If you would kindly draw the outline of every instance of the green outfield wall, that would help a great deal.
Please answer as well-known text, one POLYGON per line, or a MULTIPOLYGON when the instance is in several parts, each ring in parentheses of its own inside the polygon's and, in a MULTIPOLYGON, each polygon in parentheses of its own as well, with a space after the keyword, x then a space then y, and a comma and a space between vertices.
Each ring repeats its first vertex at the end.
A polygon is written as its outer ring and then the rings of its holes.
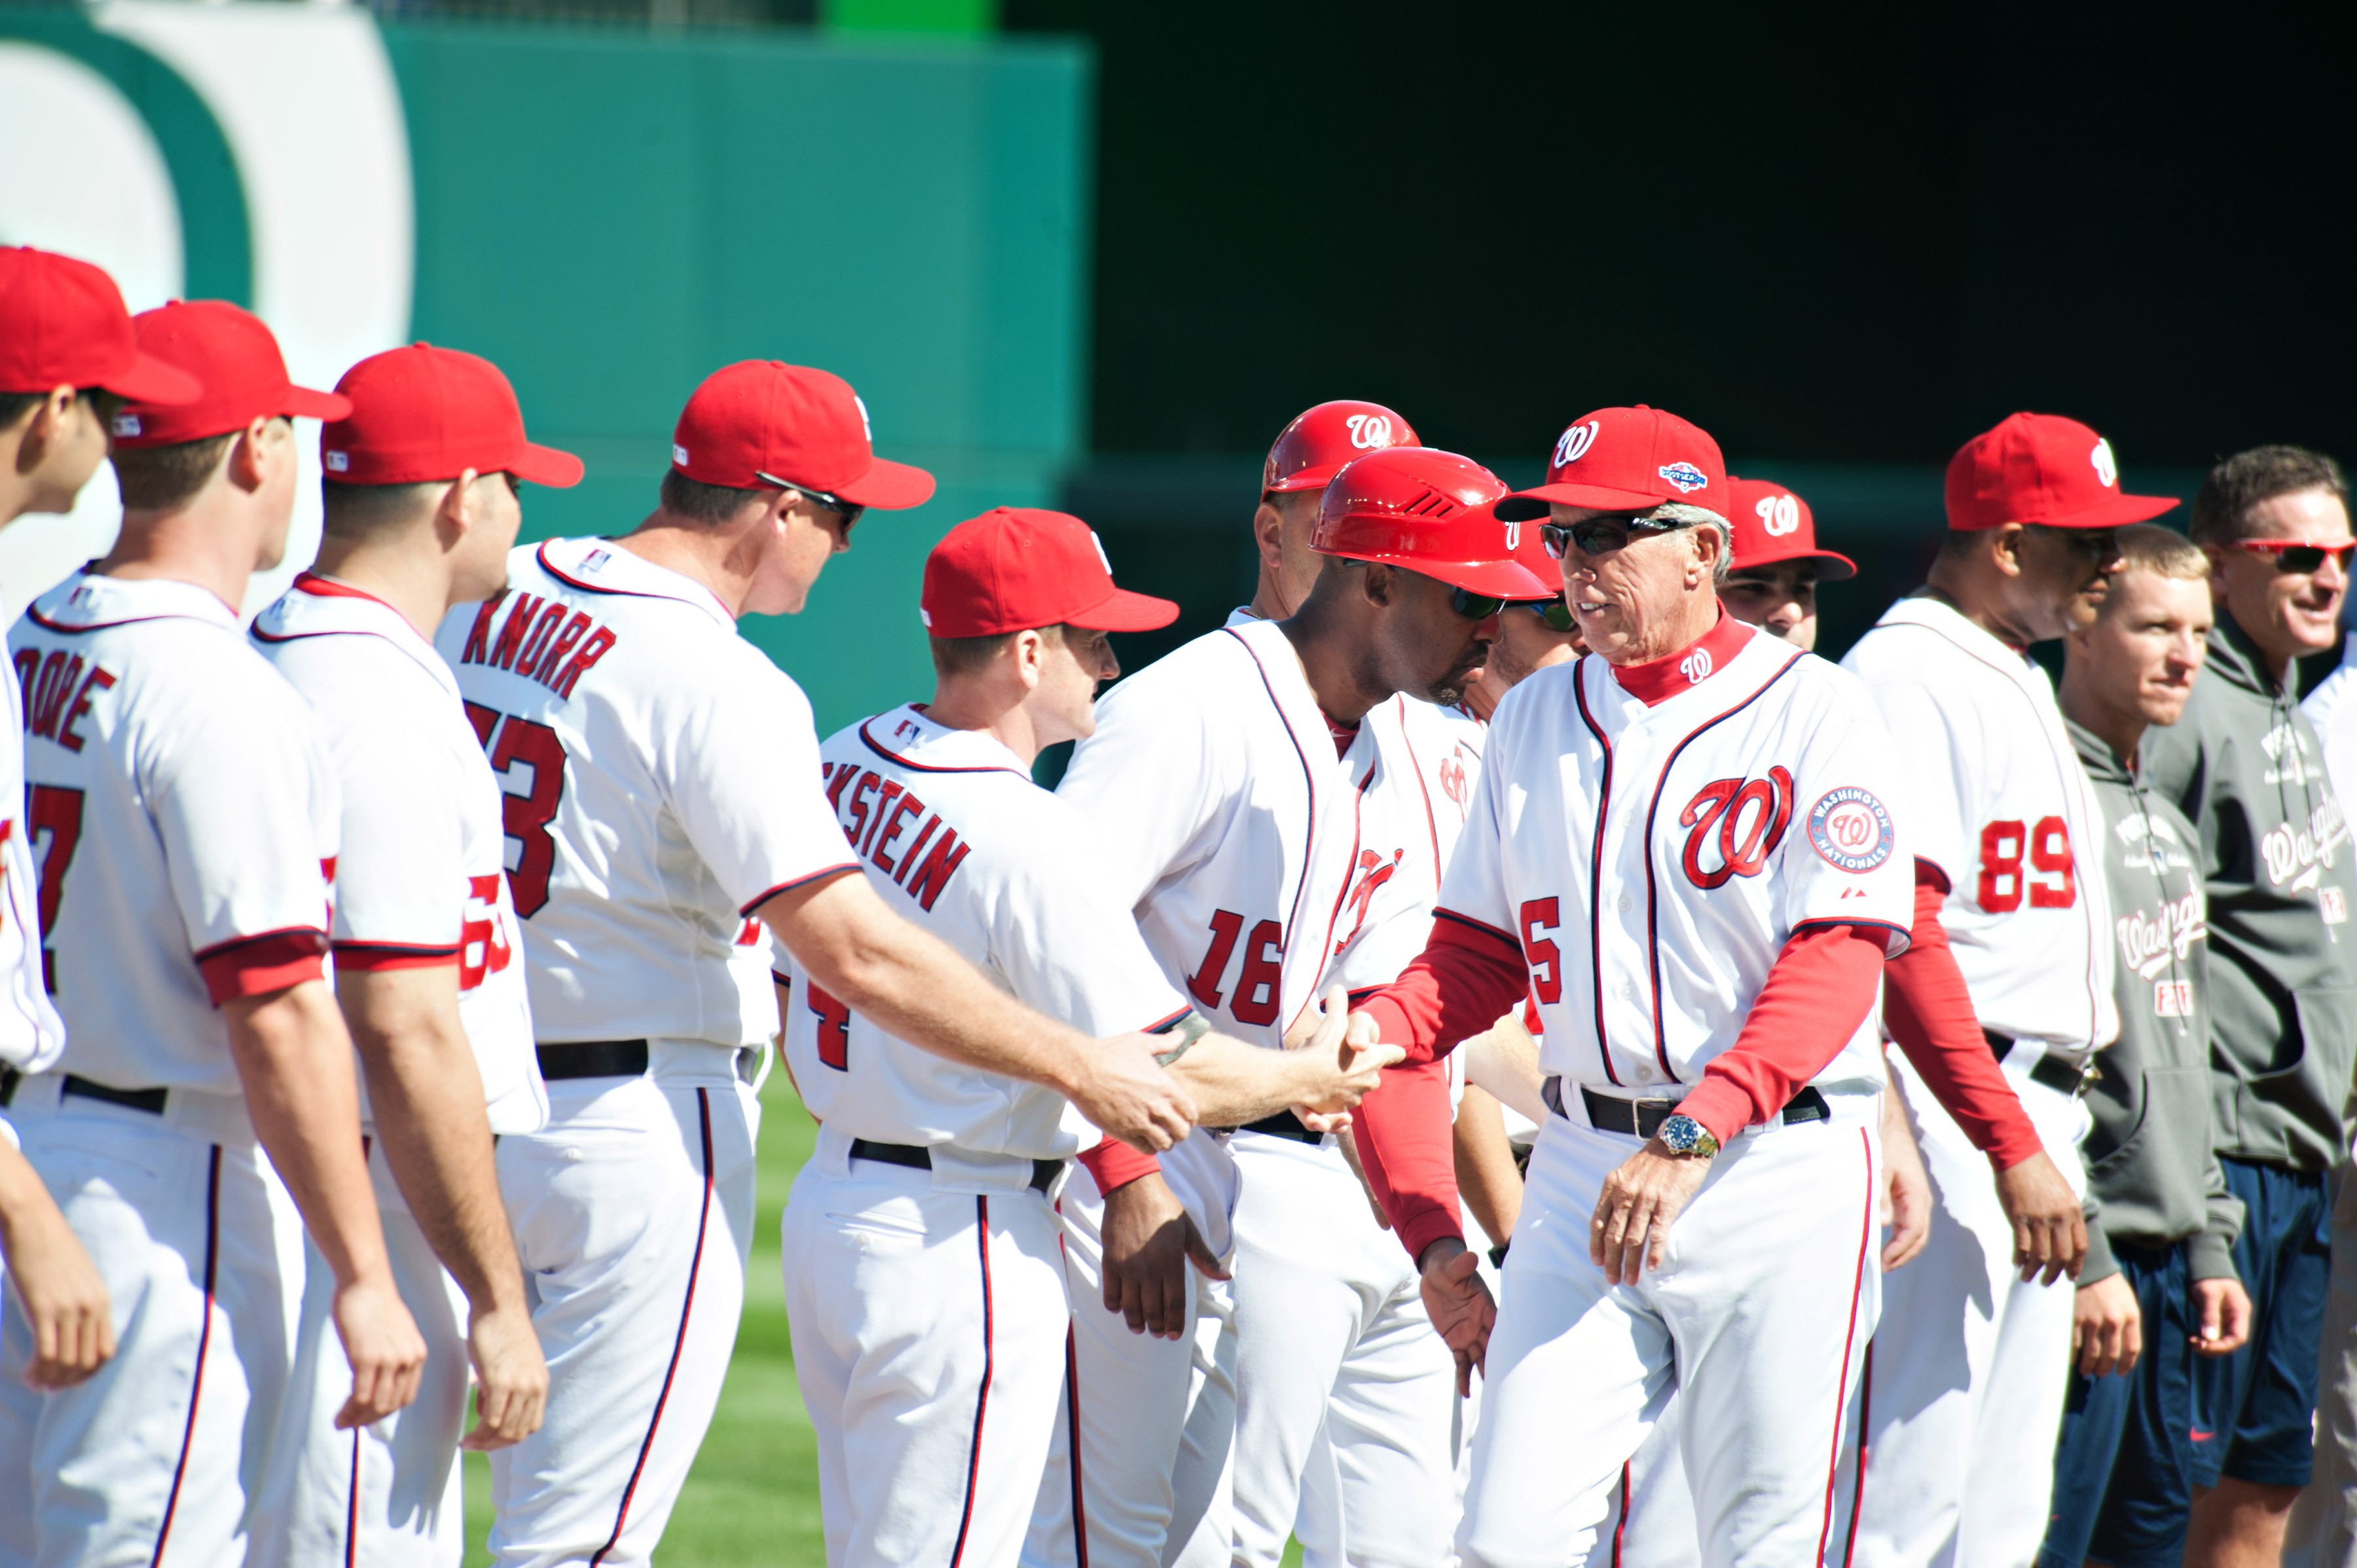
POLYGON ((41 188, 0 175, 0 241, 52 245, 111 265, 136 309, 184 290, 238 297, 273 322, 297 375, 330 380, 360 355, 414 338, 485 353, 510 372, 535 438, 580 452, 589 473, 576 490, 526 492, 526 536, 626 530, 651 508, 678 407, 705 373, 734 359, 775 358, 827 367, 859 388, 882 453, 933 469, 940 494, 912 514, 869 514, 799 618, 748 619, 744 629, 807 687, 824 727, 923 693, 931 682, 915 602, 923 553, 952 523, 993 505, 1048 503, 1084 443, 1092 60, 1083 45, 1040 39, 384 20, 350 7, 119 0, 99 6, 0 6, 0 137, 18 141, 37 99, 115 152, 41 188))

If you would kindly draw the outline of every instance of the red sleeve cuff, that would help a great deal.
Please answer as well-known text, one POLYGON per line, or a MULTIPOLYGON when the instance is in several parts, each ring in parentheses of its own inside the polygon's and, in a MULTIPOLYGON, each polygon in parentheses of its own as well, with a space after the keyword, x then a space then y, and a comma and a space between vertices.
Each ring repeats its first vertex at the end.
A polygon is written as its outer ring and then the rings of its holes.
POLYGON ((214 1007, 230 1000, 263 995, 324 976, 323 958, 328 946, 325 934, 317 929, 296 929, 265 933, 221 944, 194 955, 214 1007))
POLYGON ((1114 1138, 1107 1137, 1096 1146, 1081 1154, 1078 1158, 1095 1181, 1101 1195, 1106 1195, 1145 1176, 1159 1172, 1158 1162, 1155 1156, 1139 1152, 1114 1138))

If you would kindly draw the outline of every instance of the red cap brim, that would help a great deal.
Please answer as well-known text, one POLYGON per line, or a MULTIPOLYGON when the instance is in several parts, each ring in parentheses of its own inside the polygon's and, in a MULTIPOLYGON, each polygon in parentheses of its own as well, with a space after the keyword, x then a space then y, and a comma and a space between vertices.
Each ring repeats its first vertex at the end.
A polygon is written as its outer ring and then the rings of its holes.
POLYGON ((136 354, 132 365, 123 372, 105 378, 101 389, 134 402, 161 406, 181 406, 198 402, 203 395, 203 385, 196 377, 154 356, 142 352, 136 354))
POLYGON ((1857 575, 1857 564, 1847 557, 1834 552, 1812 549, 1800 549, 1778 553, 1755 555, 1732 565, 1729 570, 1737 572, 1798 560, 1809 560, 1821 564, 1819 581, 1841 581, 1857 575))
MULTIPOLYGON (((2031 518, 2007 519, 2031 525, 2062 529, 2111 529, 2148 521, 2181 505, 2178 499, 2122 494, 2079 512, 2031 518)), ((1959 532, 1981 532, 2002 525, 2001 521, 1962 529, 1951 529, 1959 532)))
POLYGON ((920 506, 933 496, 937 485, 933 476, 925 469, 877 457, 866 474, 833 492, 845 500, 866 507, 887 510, 904 510, 920 506))
POLYGON ((1173 601, 1116 588, 1110 597, 1084 611, 1065 616, 1064 623, 1088 629, 1114 632, 1131 632, 1158 629, 1174 622, 1179 613, 1179 606, 1173 601))
POLYGON ((1321 489, 1329 484, 1343 465, 1335 464, 1316 466, 1299 470, 1265 488, 1264 494, 1288 493, 1321 489))
POLYGON ((521 480, 547 488, 571 488, 579 482, 585 473, 585 465, 577 456, 554 448, 526 443, 519 460, 509 465, 506 470, 521 480))
POLYGON ((1665 504, 1672 499, 1654 494, 1596 486, 1571 484, 1554 484, 1511 494, 1494 503, 1494 516, 1510 522, 1547 518, 1550 503, 1612 511, 1642 511, 1665 504))
POLYGON ((353 406, 350 400, 340 394, 291 385, 278 413, 290 417, 307 417, 327 421, 343 420, 350 415, 353 406))

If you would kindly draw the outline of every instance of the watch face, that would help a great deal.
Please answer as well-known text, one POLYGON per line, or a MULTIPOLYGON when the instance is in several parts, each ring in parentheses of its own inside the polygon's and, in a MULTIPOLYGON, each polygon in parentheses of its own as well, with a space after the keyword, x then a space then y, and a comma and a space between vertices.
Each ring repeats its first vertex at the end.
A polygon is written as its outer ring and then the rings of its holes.
POLYGON ((1698 1141, 1699 1124, 1690 1118, 1681 1114, 1673 1116, 1664 1122, 1659 1132, 1664 1144, 1673 1150, 1681 1153, 1690 1152, 1698 1141))

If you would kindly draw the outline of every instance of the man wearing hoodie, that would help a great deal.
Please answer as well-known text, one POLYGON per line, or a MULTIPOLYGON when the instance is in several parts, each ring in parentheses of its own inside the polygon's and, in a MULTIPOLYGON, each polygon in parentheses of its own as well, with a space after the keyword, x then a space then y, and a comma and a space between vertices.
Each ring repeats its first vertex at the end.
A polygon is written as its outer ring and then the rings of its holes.
POLYGON ((2196 1499, 2185 1560, 2190 1565, 2276 1563, 2291 1502, 2311 1476, 2317 1352, 2329 1271, 2327 1174, 2348 1150, 2341 1117, 2357 1049, 2357 943, 2347 925, 2356 891, 2342 808, 2326 776, 2320 743, 2287 682, 2295 658, 2333 646, 2353 542, 2341 475, 2327 458, 2293 446, 2265 446, 2233 456, 2212 469, 2194 500, 2190 537, 2207 554, 2220 614, 2209 641, 2208 666, 2178 725, 2147 736, 2146 781, 2196 822, 2209 904, 2214 1135, 2228 1187, 2248 1211, 2233 1259, 2254 1305, 2255 1334, 2244 1348, 2198 1369, 2195 1387, 2196 1499))
POLYGON ((2041 1568, 2176 1562, 2183 1552, 2195 1453, 2192 1384, 2197 1358, 2226 1356, 2249 1337, 2249 1306, 2229 1251, 2243 1219, 2212 1150, 2205 903, 2196 831, 2177 808, 2150 790, 2138 770, 2138 745, 2148 727, 2175 725, 2194 688, 2212 627, 2208 558, 2180 534, 2149 523, 2118 532, 2121 560, 2092 623, 2068 631, 2060 703, 2072 740, 2103 807, 2100 859, 2113 909, 2119 1031, 2084 1099, 2093 1126, 2084 1144, 2089 1184, 2102 1208, 2078 1285, 2074 1320, 2074 1363, 2056 1456, 2052 1515, 2039 1560, 2041 1568))

